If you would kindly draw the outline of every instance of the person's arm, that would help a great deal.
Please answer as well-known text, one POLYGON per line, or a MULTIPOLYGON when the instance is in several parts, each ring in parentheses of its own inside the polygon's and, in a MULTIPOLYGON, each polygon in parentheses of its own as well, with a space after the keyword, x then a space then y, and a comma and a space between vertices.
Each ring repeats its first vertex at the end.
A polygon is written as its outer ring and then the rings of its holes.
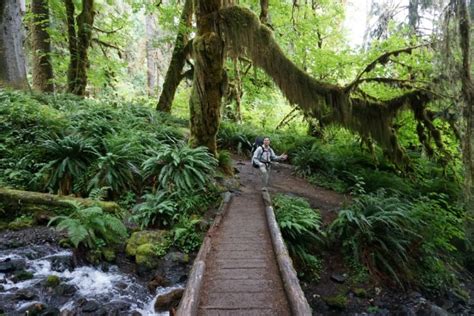
POLYGON ((273 149, 270 148, 270 153, 272 162, 273 161, 279 161, 286 160, 287 156, 286 154, 283 154, 279 156, 276 156, 273 150, 273 149))
POLYGON ((252 160, 256 165, 260 166, 265 165, 260 161, 259 157, 261 156, 263 148, 260 146, 255 150, 253 157, 252 156, 252 160))

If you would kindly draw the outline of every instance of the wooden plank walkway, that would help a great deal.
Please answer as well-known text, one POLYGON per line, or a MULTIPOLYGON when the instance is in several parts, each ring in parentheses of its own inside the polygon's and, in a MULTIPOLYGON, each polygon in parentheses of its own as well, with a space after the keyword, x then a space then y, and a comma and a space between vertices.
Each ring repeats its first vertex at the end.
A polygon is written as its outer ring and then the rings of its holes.
POLYGON ((290 309, 287 297, 284 289, 267 226, 267 220, 265 214, 265 209, 260 192, 245 190, 241 194, 233 197, 227 213, 216 233, 212 237, 211 249, 206 260, 206 266, 198 309, 198 315, 291 315, 290 309))

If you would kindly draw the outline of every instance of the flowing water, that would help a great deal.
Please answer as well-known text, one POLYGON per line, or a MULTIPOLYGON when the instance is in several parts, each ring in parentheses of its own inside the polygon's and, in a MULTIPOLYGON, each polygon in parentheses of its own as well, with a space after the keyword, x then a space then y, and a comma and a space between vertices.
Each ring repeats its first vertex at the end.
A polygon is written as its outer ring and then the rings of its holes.
POLYGON ((34 304, 43 304, 50 308, 56 308, 66 315, 85 313, 96 314, 104 313, 118 315, 168 315, 168 313, 154 313, 154 302, 157 296, 183 286, 178 284, 174 286, 165 288, 158 288, 154 296, 150 294, 145 284, 139 281, 132 275, 123 272, 116 266, 110 266, 106 269, 88 266, 74 267, 72 252, 48 245, 34 245, 26 247, 0 251, 0 274, 0 309, 8 315, 24 314, 26 310, 34 304), (60 285, 53 287, 45 285, 48 276, 57 276, 60 280, 60 285), (33 273, 33 278, 23 281, 17 270, 33 273))

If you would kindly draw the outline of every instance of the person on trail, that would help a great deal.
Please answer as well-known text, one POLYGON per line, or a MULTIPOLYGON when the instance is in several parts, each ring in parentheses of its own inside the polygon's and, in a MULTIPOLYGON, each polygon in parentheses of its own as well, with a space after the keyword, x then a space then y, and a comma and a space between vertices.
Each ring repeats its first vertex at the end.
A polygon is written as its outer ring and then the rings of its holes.
POLYGON ((262 186, 263 184, 262 190, 265 190, 269 183, 271 164, 272 161, 281 161, 287 159, 287 155, 283 154, 279 156, 276 156, 273 150, 270 146, 270 137, 265 137, 263 141, 263 145, 259 146, 255 151, 252 158, 252 162, 254 166, 258 167, 261 173, 262 181, 262 186))

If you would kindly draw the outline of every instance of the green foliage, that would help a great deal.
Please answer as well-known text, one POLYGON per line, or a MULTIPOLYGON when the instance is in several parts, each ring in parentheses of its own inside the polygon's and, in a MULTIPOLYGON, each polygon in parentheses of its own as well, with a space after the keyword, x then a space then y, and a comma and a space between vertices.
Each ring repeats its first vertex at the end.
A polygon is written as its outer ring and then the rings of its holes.
POLYGON ((71 242, 75 248, 82 247, 89 249, 96 249, 108 245, 117 244, 124 240, 127 236, 127 230, 120 219, 110 214, 106 213, 98 206, 85 208, 78 204, 73 204, 76 208, 70 215, 64 216, 57 216, 51 219, 48 225, 55 224, 58 231, 66 231, 71 242))
POLYGON ((431 194, 431 195, 418 198, 413 206, 413 216, 424 225, 418 226, 418 232, 423 238, 423 242, 418 250, 420 254, 419 260, 415 270, 421 284, 425 290, 431 291, 437 294, 444 292, 451 286, 455 285, 455 280, 453 271, 460 260, 457 247, 454 245, 459 245, 465 243, 465 234, 463 227, 462 208, 449 202, 448 196, 443 194, 431 194))
POLYGON ((190 192, 204 188, 211 180, 218 161, 210 154, 205 147, 191 148, 185 145, 175 147, 165 144, 157 150, 150 151, 152 157, 146 160, 142 166, 145 178, 156 177, 159 187, 172 192, 190 192))
POLYGON ((383 189, 376 193, 364 195, 356 199, 351 207, 340 211, 337 218, 330 226, 330 235, 332 239, 341 242, 345 250, 366 266, 371 274, 376 276, 389 275, 399 284, 404 285, 400 275, 408 275, 408 266, 410 259, 410 244, 421 237, 415 229, 416 225, 420 224, 418 220, 412 216, 411 205, 397 196, 389 196, 383 189))
POLYGON ((19 230, 27 228, 33 226, 33 218, 30 216, 26 215, 22 215, 22 216, 15 218, 15 220, 14 220, 8 224, 8 228, 14 230, 19 230))
POLYGON ((178 248, 185 253, 193 252, 198 250, 202 242, 203 238, 203 234, 197 231, 196 226, 199 222, 200 218, 196 217, 192 217, 185 215, 179 217, 179 219, 176 225, 173 226, 173 245, 178 248))
POLYGON ((141 161, 142 153, 144 149, 140 143, 134 143, 124 137, 119 138, 110 138, 106 140, 104 146, 105 150, 105 154, 100 156, 97 160, 95 169, 96 173, 89 183, 89 189, 93 188, 110 187, 112 191, 116 196, 130 189, 137 189, 141 183, 139 165, 141 161))
POLYGON ((218 154, 218 165, 221 170, 226 174, 229 175, 233 175, 234 172, 232 159, 229 151, 224 150, 220 150, 218 154))
POLYGON ((302 198, 288 196, 280 194, 274 197, 273 202, 275 209, 275 215, 283 237, 287 244, 290 254, 294 257, 298 258, 302 263, 304 271, 307 272, 310 279, 317 280, 322 266, 318 258, 311 254, 316 245, 320 245, 324 242, 321 227, 321 218, 318 212, 312 209, 307 201, 302 198))
POLYGON ((178 215, 176 202, 174 201, 166 191, 157 191, 152 194, 146 194, 143 198, 144 202, 137 204, 133 209, 133 214, 132 219, 141 226, 142 229, 151 225, 155 225, 156 224, 161 227, 168 227, 177 219, 178 215))
POLYGON ((78 179, 82 177, 94 158, 98 155, 97 151, 92 145, 90 140, 76 134, 61 136, 47 137, 41 146, 47 153, 49 162, 42 168, 42 172, 45 174, 47 187, 66 195, 72 192, 74 179, 78 179))

